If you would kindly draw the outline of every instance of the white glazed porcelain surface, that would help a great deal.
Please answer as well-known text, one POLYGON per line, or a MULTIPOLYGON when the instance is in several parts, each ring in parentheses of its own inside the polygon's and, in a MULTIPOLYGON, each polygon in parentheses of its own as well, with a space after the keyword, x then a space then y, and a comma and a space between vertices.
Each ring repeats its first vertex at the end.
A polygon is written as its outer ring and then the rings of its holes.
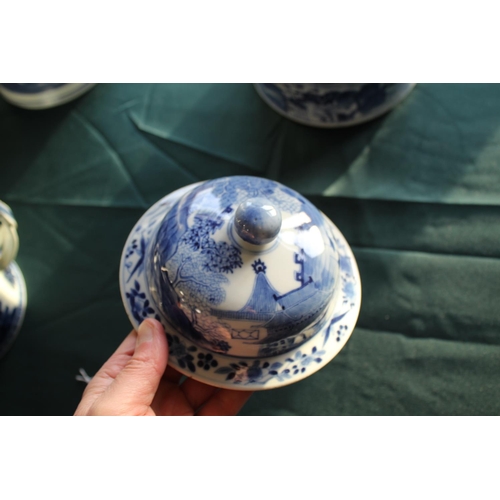
MULTIPOLYGON (((196 196, 207 197, 206 183, 186 187, 167 196, 148 210, 132 230, 123 251, 120 269, 120 283, 123 302, 134 328, 146 317, 154 317, 164 323, 170 347, 170 363, 182 373, 215 386, 252 390, 268 389, 292 383, 312 374, 331 360, 341 349, 352 332, 359 312, 361 297, 360 281, 355 260, 346 242, 336 227, 322 215, 321 229, 311 220, 290 233, 296 235, 286 242, 286 231, 282 230, 274 247, 266 253, 236 252, 227 248, 232 242, 229 222, 239 200, 233 199, 227 220, 210 218, 202 227, 194 222, 197 211, 187 210, 181 234, 165 221, 167 214, 179 213, 179 204, 188 197, 190 206, 196 206, 196 196), (216 264, 202 256, 201 262, 214 272, 205 278, 216 280, 213 296, 218 300, 215 308, 204 302, 204 320, 214 324, 203 324, 195 317, 198 312, 193 305, 164 308, 165 296, 160 289, 166 286, 158 278, 158 267, 150 264, 155 260, 166 276, 178 275, 195 276, 200 272, 200 263, 194 264, 179 249, 183 246, 194 245, 190 250, 203 251, 203 247, 224 249, 224 255, 230 255, 232 264, 216 264), (297 332, 293 330, 296 318, 292 320, 292 330, 280 335, 275 327, 282 319, 280 304, 287 311, 314 292, 313 285, 325 304, 310 323, 297 332), (309 250, 309 256, 300 252, 295 236, 305 230, 319 231, 325 252, 325 260, 314 262, 314 244, 309 250), (249 307, 264 305, 257 316, 248 315, 249 307), (178 254, 180 260, 169 268, 163 265, 178 254), (196 337, 186 328, 186 319, 196 330, 196 337), (176 242, 172 250, 165 241, 170 237, 176 242), (275 267, 282 269, 273 276, 268 270, 275 267), (258 324, 255 329, 244 322, 249 320, 258 324), (324 283, 318 270, 325 268, 324 283), (175 314, 183 316, 183 322, 176 321, 175 314), (334 267, 323 266, 328 261, 334 262, 334 267), (304 262, 313 254, 309 267, 304 262), (274 304, 272 312, 265 304, 274 304), (280 282, 282 272, 287 276, 280 282), (295 295, 299 301, 288 298, 295 295), (208 336, 198 335, 200 330, 208 336), (199 239, 200 230, 204 239, 199 239), (307 277, 304 271, 311 271, 307 277)), ((293 200, 287 200, 290 212, 284 211, 283 223, 286 229, 288 219, 301 213, 302 201, 293 209, 293 200)), ((215 197, 217 210, 227 208, 223 195, 215 197)), ((267 191, 267 195, 277 203, 284 193, 267 191)), ((223 180, 214 188, 228 192, 223 180)), ((180 304, 182 300, 179 287, 174 288, 180 304)), ((249 178, 238 178, 238 187, 249 178)), ((251 177, 252 187, 259 181, 251 177)), ((168 277, 169 286, 176 281, 168 277)), ((309 303, 304 310, 312 309, 309 303)))

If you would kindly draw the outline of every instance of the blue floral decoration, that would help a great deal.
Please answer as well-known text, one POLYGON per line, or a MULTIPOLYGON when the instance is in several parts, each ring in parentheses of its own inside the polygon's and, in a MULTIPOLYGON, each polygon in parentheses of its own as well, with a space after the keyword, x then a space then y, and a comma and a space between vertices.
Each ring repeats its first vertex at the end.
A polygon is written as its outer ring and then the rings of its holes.
POLYGON ((197 370, 196 369, 194 362, 195 361, 193 353, 197 351, 197 347, 192 345, 188 347, 185 346, 178 336, 169 334, 167 332, 167 340, 169 344, 169 356, 175 358, 179 367, 183 369, 187 369, 193 373, 197 370))
POLYGON ((321 363, 325 352, 314 346, 309 353, 296 351, 293 357, 286 358, 285 363, 277 362, 271 363, 267 361, 255 360, 250 362, 242 361, 230 363, 215 370, 215 373, 226 375, 226 381, 232 380, 236 384, 248 385, 249 384, 265 384, 273 379, 283 382, 307 371, 308 367, 311 363, 321 363))
POLYGON ((141 291, 140 283, 136 280, 134 283, 134 287, 129 290, 126 294, 126 296, 130 304, 131 311, 134 317, 139 323, 148 317, 152 317, 160 321, 160 317, 154 310, 150 303, 150 300, 146 298, 146 294, 141 291))

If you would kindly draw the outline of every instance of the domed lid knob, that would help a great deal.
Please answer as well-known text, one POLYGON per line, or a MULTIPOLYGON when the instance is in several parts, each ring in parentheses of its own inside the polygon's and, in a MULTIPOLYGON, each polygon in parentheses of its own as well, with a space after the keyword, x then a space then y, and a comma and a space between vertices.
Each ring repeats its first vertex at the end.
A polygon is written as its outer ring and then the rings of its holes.
POLYGON ((282 218, 280 210, 265 198, 258 197, 246 200, 239 205, 234 216, 234 225, 236 232, 240 238, 249 243, 258 246, 267 244, 271 242, 276 238, 280 231, 282 222, 282 218))

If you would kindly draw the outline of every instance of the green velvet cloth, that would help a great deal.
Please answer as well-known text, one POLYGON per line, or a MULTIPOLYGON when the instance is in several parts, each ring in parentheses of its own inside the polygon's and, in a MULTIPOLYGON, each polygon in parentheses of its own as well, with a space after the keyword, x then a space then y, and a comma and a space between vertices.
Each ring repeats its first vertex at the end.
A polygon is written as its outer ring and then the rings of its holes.
POLYGON ((255 393, 240 414, 247 415, 481 415, 500 413, 500 85, 418 85, 406 100, 389 114, 365 125, 339 130, 313 129, 289 121, 268 108, 250 84, 167 84, 163 85, 101 84, 75 102, 46 111, 26 111, 0 101, 0 198, 11 206, 18 221, 21 246, 18 259, 28 286, 28 308, 24 325, 12 349, 0 362, 0 415, 70 415, 75 410, 85 385, 74 378, 82 366, 92 376, 131 329, 120 298, 118 280, 119 259, 126 238, 133 225, 150 205, 174 189, 201 180, 235 174, 257 175, 275 179, 303 193, 339 227, 353 248, 361 272, 363 299, 358 325, 346 346, 332 362, 311 377, 284 388, 255 393))

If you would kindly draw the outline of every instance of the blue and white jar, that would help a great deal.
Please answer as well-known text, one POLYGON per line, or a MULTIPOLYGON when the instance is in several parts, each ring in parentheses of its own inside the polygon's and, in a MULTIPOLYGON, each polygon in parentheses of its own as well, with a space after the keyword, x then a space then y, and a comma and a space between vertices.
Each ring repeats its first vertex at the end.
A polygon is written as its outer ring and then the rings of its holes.
POLYGON ((22 325, 25 313, 27 301, 26 285, 21 270, 14 260, 17 253, 19 244, 17 232, 17 224, 10 208, 4 203, 0 201, 0 358, 8 351, 15 339, 22 325))
POLYGON ((2 83, 0 86, 0 94, 10 103, 23 108, 30 109, 44 109, 54 107, 72 101, 91 89, 96 84, 82 83, 2 83))
POLYGON ((410 93, 415 84, 393 83, 300 83, 257 83, 255 88, 264 101, 277 112, 290 119, 299 123, 316 127, 331 128, 345 127, 363 123, 382 115, 392 109, 410 93))
POLYGON ((121 292, 125 307, 135 328, 147 317, 153 317, 163 322, 170 345, 170 363, 180 371, 212 385, 253 390, 272 388, 299 380, 319 369, 336 355, 352 332, 359 312, 361 293, 359 276, 354 258, 345 240, 333 223, 300 194, 274 181, 255 177, 237 176, 217 179, 186 187, 165 197, 150 209, 134 227, 124 248, 120 269, 121 292))

